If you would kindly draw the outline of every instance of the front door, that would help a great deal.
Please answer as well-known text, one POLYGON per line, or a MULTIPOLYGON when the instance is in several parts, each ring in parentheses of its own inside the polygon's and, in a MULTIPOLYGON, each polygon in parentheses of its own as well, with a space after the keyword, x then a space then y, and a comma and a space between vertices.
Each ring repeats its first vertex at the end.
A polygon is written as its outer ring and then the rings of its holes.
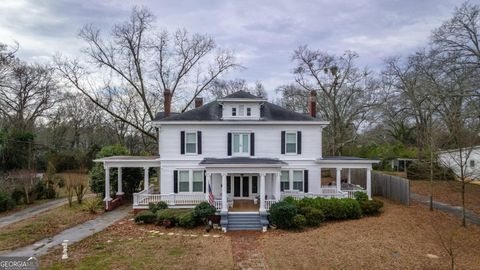
POLYGON ((250 194, 250 176, 234 176, 233 179, 233 189, 234 197, 237 198, 249 198, 250 194))

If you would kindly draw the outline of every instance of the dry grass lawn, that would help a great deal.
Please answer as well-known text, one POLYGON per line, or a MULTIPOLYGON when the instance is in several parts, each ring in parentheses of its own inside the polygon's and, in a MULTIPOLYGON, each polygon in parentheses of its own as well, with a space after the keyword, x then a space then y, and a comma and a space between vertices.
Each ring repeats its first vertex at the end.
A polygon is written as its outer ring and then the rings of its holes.
POLYGON ((207 238, 202 235, 206 232, 200 229, 192 230, 186 230, 178 228, 168 229, 152 225, 136 225, 130 220, 123 220, 105 230, 69 247, 69 260, 61 260, 61 250, 58 249, 40 259, 41 267, 47 269, 233 269, 233 262, 230 238, 219 231, 211 232, 207 238), (214 238, 213 234, 217 234, 221 237, 214 238), (152 233, 153 229, 159 233, 152 233), (168 233, 175 233, 169 236, 168 233), (190 236, 192 233, 195 237, 190 236))
POLYGON ((441 245, 440 234, 445 238, 455 233, 452 244, 457 255, 456 264, 461 269, 479 269, 480 263, 480 254, 477 249, 480 244, 480 226, 470 225, 465 229, 459 227, 459 220, 447 214, 437 211, 430 213, 426 207, 416 205, 408 207, 385 201, 384 213, 379 216, 341 222, 332 222, 318 228, 299 233, 276 231, 262 236, 262 243, 265 255, 270 269, 449 269, 450 265, 449 257, 441 245), (439 255, 438 259, 428 258, 427 254, 439 255))
MULTIPOLYGON (((444 202, 452 205, 459 206, 461 205, 461 182, 455 181, 433 181, 433 199, 439 201, 444 202)), ((472 210, 478 214, 480 214, 480 185, 474 184, 466 184, 466 189, 465 198, 466 208, 472 210)), ((429 181, 410 181, 410 185, 411 191, 425 196, 429 196, 429 181)))
POLYGON ((166 229, 152 225, 135 225, 130 219, 121 221, 103 231, 69 247, 69 260, 62 260, 60 247, 41 259, 41 266, 47 269, 239 269, 238 261, 250 250, 262 256, 253 257, 260 266, 264 264, 257 258, 265 258, 266 269, 450 269, 450 258, 442 247, 442 240, 454 249, 456 256, 456 268, 461 269, 478 269, 480 264, 480 254, 478 250, 480 243, 480 226, 470 224, 465 228, 460 228, 458 219, 452 216, 439 211, 429 212, 426 207, 418 205, 408 207, 383 200, 385 204, 383 212, 380 216, 340 222, 329 222, 318 228, 306 230, 302 232, 275 231, 253 234, 255 247, 246 242, 243 252, 239 252, 239 244, 235 242, 241 232, 224 234, 217 231, 204 238, 202 230, 166 229), (454 235, 452 242, 445 241, 450 235, 454 235), (212 234, 219 234, 220 238, 213 238, 212 234), (195 233, 196 237, 184 236, 195 233), (151 229, 162 233, 152 233, 151 229))
POLYGON ((97 217, 100 214, 91 214, 83 210, 84 205, 80 205, 75 202, 71 209, 67 204, 41 213, 36 216, 17 222, 2 228, 0 228, 0 253, 31 244, 41 239, 55 235, 64 230, 97 217))

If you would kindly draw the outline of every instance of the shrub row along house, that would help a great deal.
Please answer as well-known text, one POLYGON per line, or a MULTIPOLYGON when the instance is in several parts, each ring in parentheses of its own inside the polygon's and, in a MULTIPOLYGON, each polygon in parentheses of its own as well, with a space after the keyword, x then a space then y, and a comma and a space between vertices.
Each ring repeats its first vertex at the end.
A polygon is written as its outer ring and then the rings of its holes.
MULTIPOLYGON (((134 195, 133 209, 147 209, 149 203, 164 201, 171 207, 192 207, 204 201, 210 201, 221 214, 221 225, 223 230, 247 228, 254 229, 265 229, 268 224, 267 217, 270 206, 284 197, 291 196, 296 198, 311 197, 352 197, 354 191, 363 190, 371 197, 371 174, 372 164, 379 161, 350 157, 322 157, 322 131, 329 123, 316 118, 315 92, 311 92, 308 103, 309 115, 288 110, 268 102, 264 99, 243 91, 239 91, 225 97, 204 105, 201 98, 195 99, 195 109, 181 113, 170 113, 170 104, 165 104, 165 112, 158 113, 152 124, 158 128, 159 144, 159 155, 148 157, 130 157, 116 156, 95 160, 103 163, 106 170, 105 200, 107 211, 115 204, 111 197, 109 169, 118 169, 118 184, 116 196, 122 197, 122 178, 121 169, 127 167, 143 167, 145 174, 144 190, 134 195), (366 186, 362 188, 351 184, 350 169, 366 169, 366 186), (159 169, 159 186, 149 185, 148 169, 153 167, 159 169), (332 171, 335 178, 329 183, 322 183, 322 169, 332 171), (342 179, 342 170, 346 170, 346 178, 342 179)), ((165 93, 167 102, 171 99, 168 89, 165 93)))

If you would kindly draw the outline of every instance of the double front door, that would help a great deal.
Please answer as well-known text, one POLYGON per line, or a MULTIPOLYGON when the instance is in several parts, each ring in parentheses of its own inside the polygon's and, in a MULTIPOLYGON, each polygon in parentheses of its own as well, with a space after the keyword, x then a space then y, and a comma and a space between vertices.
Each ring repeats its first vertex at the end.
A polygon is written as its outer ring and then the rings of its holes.
POLYGON ((254 175, 234 175, 230 178, 232 182, 233 180, 233 186, 232 184, 234 198, 248 198, 256 196, 258 193, 258 176, 254 175))

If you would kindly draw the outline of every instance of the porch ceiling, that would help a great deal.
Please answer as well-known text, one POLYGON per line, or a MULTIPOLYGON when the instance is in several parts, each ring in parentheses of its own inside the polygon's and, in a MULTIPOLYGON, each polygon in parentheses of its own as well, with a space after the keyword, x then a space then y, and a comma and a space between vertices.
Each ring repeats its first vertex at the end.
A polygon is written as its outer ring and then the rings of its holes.
POLYGON ((105 167, 122 167, 126 168, 130 167, 134 168, 153 167, 160 167, 160 156, 110 156, 112 157, 107 157, 93 160, 96 162, 103 163, 105 167))
POLYGON ((207 167, 241 167, 245 168, 246 167, 256 168, 261 167, 280 167, 288 164, 280 160, 268 158, 261 158, 239 157, 234 157, 230 158, 206 158, 198 164, 207 167))

